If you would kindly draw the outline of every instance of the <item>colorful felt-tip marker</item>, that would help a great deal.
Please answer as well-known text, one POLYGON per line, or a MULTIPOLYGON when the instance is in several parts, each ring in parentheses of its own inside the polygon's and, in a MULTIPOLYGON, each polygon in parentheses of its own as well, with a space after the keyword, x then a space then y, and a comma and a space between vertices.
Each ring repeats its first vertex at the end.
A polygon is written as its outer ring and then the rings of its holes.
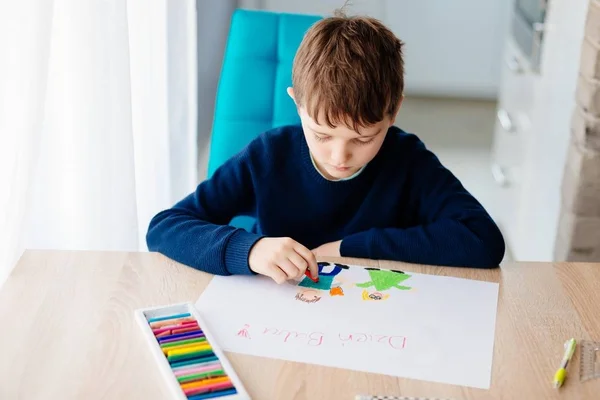
POLYGON ((317 283, 319 282, 319 277, 313 278, 311 275, 310 270, 307 269, 305 272, 305 275, 314 282, 317 283))
POLYGON ((187 318, 191 317, 191 314, 189 313, 181 313, 183 314, 178 314, 164 317, 160 317, 148 319, 148 323, 151 323, 161 321, 174 319, 187 318))
POLYGON ((233 383, 213 350, 197 320, 189 313, 181 313, 174 315, 152 318, 147 320, 152 332, 182 391, 188 400, 216 399, 238 393, 233 383))

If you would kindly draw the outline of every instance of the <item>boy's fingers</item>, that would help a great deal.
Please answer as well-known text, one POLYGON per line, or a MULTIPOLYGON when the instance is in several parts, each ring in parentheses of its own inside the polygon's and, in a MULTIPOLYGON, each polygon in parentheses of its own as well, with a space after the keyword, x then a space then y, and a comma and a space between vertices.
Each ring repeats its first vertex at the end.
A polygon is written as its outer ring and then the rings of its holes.
POLYGON ((297 269, 297 273, 296 278, 302 277, 304 274, 308 266, 308 263, 302 256, 295 252, 291 252, 288 257, 291 262, 295 265, 297 269))
POLYGON ((286 258, 277 263, 281 271, 286 274, 286 279, 293 279, 297 277, 298 275, 298 267, 295 266, 293 262, 286 258))
POLYGON ((310 271, 313 278, 318 278, 318 268, 317 261, 315 255, 312 251, 305 247, 299 244, 294 248, 302 257, 307 263, 310 271))
POLYGON ((269 269, 269 274, 268 276, 272 278, 275 282, 279 284, 283 283, 288 280, 287 279, 286 273, 277 266, 275 264, 273 267, 269 269))

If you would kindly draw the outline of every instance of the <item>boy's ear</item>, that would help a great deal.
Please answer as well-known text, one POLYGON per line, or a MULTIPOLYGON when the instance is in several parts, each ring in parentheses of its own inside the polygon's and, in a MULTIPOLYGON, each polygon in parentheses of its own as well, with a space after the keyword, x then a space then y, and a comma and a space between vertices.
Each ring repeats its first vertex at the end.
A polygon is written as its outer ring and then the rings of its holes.
POLYGON ((287 93, 291 98, 294 102, 295 103, 297 104, 294 95, 293 87, 288 87, 287 89, 287 93))

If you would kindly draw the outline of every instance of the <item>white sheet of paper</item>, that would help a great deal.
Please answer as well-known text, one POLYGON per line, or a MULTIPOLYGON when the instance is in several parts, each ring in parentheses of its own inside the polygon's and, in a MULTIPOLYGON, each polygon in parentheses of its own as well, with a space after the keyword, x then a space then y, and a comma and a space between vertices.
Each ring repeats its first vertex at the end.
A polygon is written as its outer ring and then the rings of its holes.
MULTIPOLYGON (((278 285, 270 279, 260 276, 242 276, 214 277, 195 305, 224 350, 254 355, 451 384, 487 389, 490 385, 499 284, 472 280, 412 273, 403 274, 384 270, 369 270, 359 266, 350 266, 334 276, 321 275, 320 284, 325 290, 313 289, 288 283, 278 285), (302 300, 296 299, 300 292, 302 300)), ((331 264, 323 267, 323 274, 340 271, 331 264)), ((306 277, 302 285, 310 283, 306 277)))

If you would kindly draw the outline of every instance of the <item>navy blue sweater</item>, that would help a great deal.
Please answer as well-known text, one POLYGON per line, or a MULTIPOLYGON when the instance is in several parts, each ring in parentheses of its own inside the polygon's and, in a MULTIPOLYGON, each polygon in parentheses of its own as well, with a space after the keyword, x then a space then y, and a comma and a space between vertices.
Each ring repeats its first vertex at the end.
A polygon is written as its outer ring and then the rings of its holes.
POLYGON ((174 260, 197 269, 219 275, 252 274, 248 264, 248 255, 253 245, 262 237, 290 237, 311 249, 328 242, 342 240, 340 251, 342 256, 403 261, 412 263, 486 268, 497 267, 504 255, 505 245, 499 229, 482 206, 438 160, 415 135, 406 133, 395 127, 390 128, 379 152, 357 177, 344 181, 329 181, 322 177, 313 163, 300 125, 277 128, 262 134, 218 169, 211 178, 201 183, 196 190, 172 207, 157 214, 151 221, 147 236, 149 250, 159 252, 174 260), (252 232, 227 225, 236 214, 256 217, 257 222, 252 232))

